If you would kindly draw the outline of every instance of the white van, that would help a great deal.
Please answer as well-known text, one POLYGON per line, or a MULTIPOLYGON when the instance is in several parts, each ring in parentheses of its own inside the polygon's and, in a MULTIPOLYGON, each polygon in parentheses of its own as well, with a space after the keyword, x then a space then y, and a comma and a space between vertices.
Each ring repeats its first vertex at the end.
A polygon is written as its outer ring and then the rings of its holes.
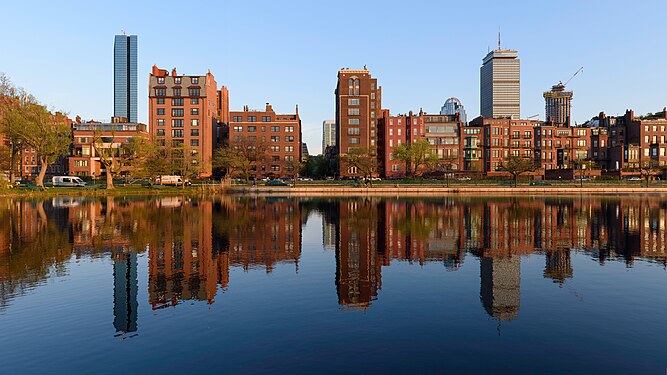
POLYGON ((86 183, 78 177, 72 176, 52 176, 52 187, 85 187, 86 183))

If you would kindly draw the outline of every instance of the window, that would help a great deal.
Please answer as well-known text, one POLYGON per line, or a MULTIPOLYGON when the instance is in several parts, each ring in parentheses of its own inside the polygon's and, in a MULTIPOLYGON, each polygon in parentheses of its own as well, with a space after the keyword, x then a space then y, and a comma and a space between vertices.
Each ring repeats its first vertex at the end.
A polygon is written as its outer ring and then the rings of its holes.
POLYGON ((242 116, 233 116, 233 117, 232 121, 235 122, 241 122, 243 121, 242 116))
POLYGON ((271 142, 278 142, 280 141, 280 137, 278 136, 271 136, 271 142))
POLYGON ((197 108, 191 108, 191 115, 199 115, 199 109, 197 108))
POLYGON ((163 97, 166 96, 166 89, 161 88, 159 89, 155 89, 155 95, 159 97, 163 97))
POLYGON ((176 96, 181 96, 181 89, 179 88, 174 88, 173 91, 173 95, 176 96))
POLYGON ((294 136, 285 136, 285 142, 293 142, 294 140, 294 136))
POLYGON ((172 130, 172 137, 175 138, 183 138, 184 134, 184 131, 181 129, 176 129, 172 130))
POLYGON ((192 84, 198 84, 199 82, 199 77, 192 77, 192 84))
POLYGON ((195 127, 199 125, 198 120, 199 119, 192 119, 191 122, 191 126, 195 126, 195 127))
POLYGON ((200 96, 200 89, 196 88, 190 88, 192 89, 188 89, 189 95, 189 96, 193 97, 197 97, 200 96))
POLYGON ((191 129, 190 134, 190 135, 194 137, 195 136, 199 136, 199 129, 191 129))
POLYGON ((294 150, 294 146, 285 146, 285 152, 293 152, 294 150))
POLYGON ((358 105, 360 104, 360 100, 358 99, 348 99, 348 105, 358 105))
POLYGON ((349 108, 348 111, 348 115, 359 115, 360 113, 360 109, 358 108, 349 108))
POLYGON ((348 124, 351 125, 359 125, 360 123, 359 119, 355 119, 357 118, 353 119, 348 119, 348 124))
POLYGON ((165 120, 163 119, 157 119, 156 121, 156 125, 159 126, 164 126, 165 124, 165 120))
POLYGON ((234 132, 241 132, 243 131, 243 127, 241 126, 234 126, 233 129, 234 132))
POLYGON ((285 132, 294 132, 294 127, 292 126, 289 126, 285 127, 285 132))
POLYGON ((190 104, 194 105, 198 105, 199 103, 199 98, 191 98, 190 100, 190 104))
POLYGON ((180 119, 172 119, 172 127, 177 128, 182 128, 184 124, 184 120, 180 119))
MULTIPOLYGON (((360 128, 348 128, 348 135, 359 135, 360 133, 360 128)), ((391 133, 391 130, 390 131, 391 133)))
POLYGON ((157 136, 164 136, 165 134, 165 130, 163 129, 158 129, 157 132, 157 136))
POLYGON ((256 122, 256 116, 248 116, 247 121, 250 122, 256 122))
POLYGON ((182 109, 172 109, 172 116, 175 117, 183 117, 184 115, 184 110, 182 109))
POLYGON ((199 140, 197 139, 193 139, 190 141, 190 145, 193 146, 199 146, 199 140))
POLYGON ((280 127, 278 126, 271 126, 271 129, 270 127, 271 132, 280 132, 280 127))
POLYGON ((165 108, 157 108, 157 115, 165 115, 165 108))
POLYGON ((262 116, 262 122, 271 122, 271 116, 262 116))
POLYGON ((256 126, 248 126, 247 131, 250 132, 256 132, 256 126))
POLYGON ((163 98, 157 98, 157 104, 165 104, 165 99, 163 98))
POLYGON ((171 100, 172 106, 183 106, 184 104, 184 99, 182 98, 174 98, 171 100))

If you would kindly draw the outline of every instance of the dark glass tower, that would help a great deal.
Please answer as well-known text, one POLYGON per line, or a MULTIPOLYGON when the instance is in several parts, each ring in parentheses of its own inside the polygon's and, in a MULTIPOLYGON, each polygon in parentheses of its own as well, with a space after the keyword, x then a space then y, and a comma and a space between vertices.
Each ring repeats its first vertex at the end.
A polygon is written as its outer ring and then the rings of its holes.
POLYGON ((114 116, 127 118, 129 122, 137 122, 137 35, 116 35, 114 43, 114 116))

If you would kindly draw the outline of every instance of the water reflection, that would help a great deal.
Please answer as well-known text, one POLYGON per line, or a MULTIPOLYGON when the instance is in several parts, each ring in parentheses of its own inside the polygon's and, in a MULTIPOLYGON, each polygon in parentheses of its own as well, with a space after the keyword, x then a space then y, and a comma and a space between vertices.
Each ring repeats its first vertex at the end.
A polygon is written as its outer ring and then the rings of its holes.
POLYGON ((146 254, 148 259, 148 302, 153 310, 175 306, 188 300, 212 304, 230 287, 230 269, 271 272, 280 264, 289 265, 298 273, 302 247, 302 228, 314 214, 322 217, 322 248, 335 252, 335 291, 339 305, 344 309, 363 310, 370 308, 382 287, 382 271, 396 261, 418 264, 439 263, 448 271, 458 271, 468 255, 479 261, 480 303, 487 314, 500 322, 519 317, 521 297, 521 256, 531 254, 544 255, 544 277, 561 286, 576 275, 571 263, 572 252, 584 253, 599 262, 622 261, 631 266, 637 259, 665 264, 667 203, 658 198, 630 197, 619 199, 579 198, 511 198, 497 199, 475 198, 445 199, 255 199, 236 197, 200 199, 182 197, 89 199, 80 197, 43 200, 4 199, 0 204, 0 312, 11 304, 12 300, 30 291, 52 277, 67 274, 66 262, 73 257, 107 257, 112 260, 114 329, 119 337, 133 337, 138 330, 139 292, 138 254, 146 254))

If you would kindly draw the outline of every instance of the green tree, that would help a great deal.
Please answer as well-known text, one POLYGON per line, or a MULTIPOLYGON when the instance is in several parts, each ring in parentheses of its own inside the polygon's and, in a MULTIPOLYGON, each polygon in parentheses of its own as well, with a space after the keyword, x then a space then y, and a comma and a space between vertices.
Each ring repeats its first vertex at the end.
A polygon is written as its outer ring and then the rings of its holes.
POLYGON ((510 155, 502 161, 498 169, 507 172, 511 175, 514 182, 514 186, 516 187, 518 178, 520 175, 537 170, 538 168, 534 160, 529 157, 514 156, 510 155))
POLYGON ((417 174, 421 167, 430 168, 437 160, 437 156, 431 153, 431 147, 429 141, 425 139, 421 139, 411 143, 404 143, 397 146, 394 149, 393 155, 396 160, 403 161, 406 165, 406 171, 410 177, 414 178, 417 174))
POLYGON ((40 170, 36 180, 36 186, 44 187, 44 179, 48 166, 56 162, 58 158, 67 154, 71 143, 72 134, 70 126, 65 123, 66 116, 58 111, 54 115, 43 106, 38 104, 28 104, 23 111, 23 115, 25 120, 24 125, 18 132, 19 138, 27 145, 35 149, 40 165, 40 170))

